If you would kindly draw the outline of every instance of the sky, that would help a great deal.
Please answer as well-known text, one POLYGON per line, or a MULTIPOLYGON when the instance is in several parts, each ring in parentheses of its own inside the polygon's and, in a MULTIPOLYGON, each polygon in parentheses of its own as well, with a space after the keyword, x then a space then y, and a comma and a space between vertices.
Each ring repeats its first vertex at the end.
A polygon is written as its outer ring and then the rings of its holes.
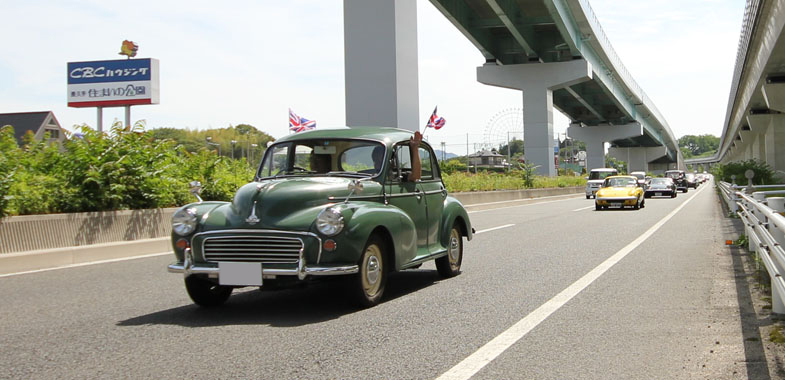
MULTIPOLYGON (((81 124, 96 125, 96 108, 68 108, 66 62, 123 59, 118 53, 123 40, 132 40, 140 46, 137 58, 157 58, 160 62, 160 105, 132 106, 131 121, 145 120, 148 129, 164 127, 196 129, 220 128, 247 123, 277 138, 288 134, 288 109, 317 122, 317 128, 345 126, 343 34, 343 2, 338 0, 242 0, 227 2, 148 0, 129 2, 108 1, 0 0, 4 34, 0 35, 0 113, 51 110, 65 129, 81 124)), ((723 127, 745 3, 740 0, 590 0, 590 4, 623 64, 666 119, 676 137, 705 134, 720 135, 723 127)), ((427 130, 426 139, 437 148, 444 141, 448 152, 464 153, 469 141, 473 149, 518 122, 514 110, 522 107, 521 92, 488 86, 476 82, 476 68, 485 62, 480 52, 426 0, 418 0, 419 112, 422 126, 436 105, 446 124, 441 130, 427 130)), ((104 126, 124 118, 123 108, 104 108, 104 126)), ((569 120, 554 109, 554 133, 565 132, 569 120)))

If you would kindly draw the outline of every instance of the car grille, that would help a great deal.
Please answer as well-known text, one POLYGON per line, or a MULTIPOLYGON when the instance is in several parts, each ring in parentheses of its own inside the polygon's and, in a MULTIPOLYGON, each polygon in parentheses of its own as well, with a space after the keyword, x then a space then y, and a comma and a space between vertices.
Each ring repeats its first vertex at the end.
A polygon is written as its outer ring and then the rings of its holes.
POLYGON ((299 238, 264 236, 221 236, 206 238, 203 244, 203 252, 206 260, 214 262, 223 261, 246 262, 277 263, 297 263, 300 257, 300 253, 303 249, 303 242, 299 238))

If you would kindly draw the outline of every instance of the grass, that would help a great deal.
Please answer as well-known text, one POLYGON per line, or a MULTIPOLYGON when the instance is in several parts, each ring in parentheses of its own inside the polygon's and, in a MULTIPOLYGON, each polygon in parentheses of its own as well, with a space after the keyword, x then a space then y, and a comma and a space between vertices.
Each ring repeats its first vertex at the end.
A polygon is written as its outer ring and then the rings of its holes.
POLYGON ((769 334, 769 338, 771 342, 781 344, 785 343, 785 336, 782 332, 783 328, 781 325, 774 325, 771 330, 769 334))
POLYGON ((514 190, 532 188, 546 188, 565 187, 584 186, 586 182, 583 177, 567 176, 550 177, 536 176, 532 180, 533 186, 526 186, 524 176, 518 171, 514 171, 510 173, 474 173, 457 172, 450 174, 443 174, 443 179, 449 192, 463 192, 482 191, 505 190, 514 190))

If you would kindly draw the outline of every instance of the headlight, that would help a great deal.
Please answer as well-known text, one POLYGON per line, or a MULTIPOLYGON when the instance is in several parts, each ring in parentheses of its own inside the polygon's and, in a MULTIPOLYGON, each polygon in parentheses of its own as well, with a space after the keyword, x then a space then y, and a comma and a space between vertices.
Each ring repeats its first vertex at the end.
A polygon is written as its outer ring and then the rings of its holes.
POLYGON ((331 236, 340 233, 344 226, 344 219, 339 210, 335 208, 329 207, 321 211, 316 218, 316 227, 319 232, 327 236, 331 236))
POLYGON ((195 229, 197 221, 196 214, 196 208, 179 209, 172 217, 172 228, 175 233, 179 235, 184 236, 190 234, 195 229))

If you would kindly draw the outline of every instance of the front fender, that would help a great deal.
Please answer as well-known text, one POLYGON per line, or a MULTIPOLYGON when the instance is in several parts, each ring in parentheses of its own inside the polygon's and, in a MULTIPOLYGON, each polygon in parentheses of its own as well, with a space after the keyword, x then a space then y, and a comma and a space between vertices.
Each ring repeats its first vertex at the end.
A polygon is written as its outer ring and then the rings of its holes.
POLYGON ((442 215, 440 237, 443 246, 448 248, 450 235, 453 226, 457 224, 461 229, 461 234, 471 241, 473 237, 473 230, 469 216, 463 205, 455 198, 451 196, 447 196, 444 202, 444 206, 442 215))
MULTIPOLYGON (((347 219, 344 231, 334 238, 339 245, 340 260, 353 263, 358 260, 371 234, 378 230, 386 234, 393 252, 395 262, 394 266, 396 270, 400 269, 402 264, 416 256, 417 246, 416 226, 409 216, 400 209, 373 202, 352 202, 347 205, 351 212, 351 216, 347 219)), ((323 258, 328 257, 324 253, 323 258)))

